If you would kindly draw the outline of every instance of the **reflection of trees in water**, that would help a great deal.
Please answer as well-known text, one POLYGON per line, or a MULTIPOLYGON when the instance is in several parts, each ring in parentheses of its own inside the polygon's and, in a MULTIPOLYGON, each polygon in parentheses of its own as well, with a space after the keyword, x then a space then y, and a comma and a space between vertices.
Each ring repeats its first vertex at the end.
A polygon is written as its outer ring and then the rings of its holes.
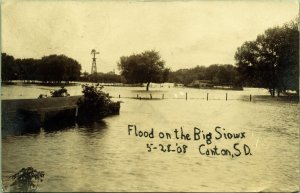
POLYGON ((77 121, 74 115, 75 109, 67 110, 54 114, 56 115, 46 114, 52 117, 46 120, 41 124, 39 115, 33 116, 31 112, 23 111, 18 114, 17 119, 14 126, 8 127, 9 129, 3 130, 2 135, 4 137, 8 135, 22 135, 39 134, 42 128, 44 132, 48 133, 60 131, 65 131, 70 129, 79 128, 81 132, 90 133, 99 132, 104 129, 107 129, 108 127, 105 121, 101 120, 97 121, 77 121))
POLYGON ((75 109, 66 109, 68 110, 61 111, 57 113, 53 112, 55 113, 54 115, 50 112, 45 115, 46 116, 50 117, 50 118, 45 120, 43 126, 45 132, 49 132, 54 131, 67 129, 72 128, 75 126, 76 120, 74 115, 75 113, 75 109))
POLYGON ((104 130, 108 129, 108 126, 105 121, 101 120, 100 121, 94 122, 78 123, 78 127, 80 128, 80 131, 86 133, 87 135, 92 134, 90 135, 95 135, 92 133, 98 132, 102 132, 104 130))
POLYGON ((75 128, 76 127, 75 122, 71 123, 65 122, 67 123, 61 123, 55 124, 45 125, 43 128, 46 133, 56 132, 59 131, 63 131, 75 128))
MULTIPOLYGON (((66 120, 59 119, 55 120, 57 121, 53 120, 44 125, 42 128, 45 131, 43 132, 49 133, 61 131, 66 131, 72 129, 79 129, 79 132, 82 132, 87 134, 88 136, 89 132, 92 136, 94 132, 100 132, 103 130, 107 129, 108 127, 105 121, 92 122, 80 123, 76 123, 76 121, 74 120, 66 120)), ((15 135, 21 135, 34 134, 38 134, 40 133, 40 129, 38 130, 32 130, 28 129, 30 130, 26 130, 21 133, 15 133, 15 135)))

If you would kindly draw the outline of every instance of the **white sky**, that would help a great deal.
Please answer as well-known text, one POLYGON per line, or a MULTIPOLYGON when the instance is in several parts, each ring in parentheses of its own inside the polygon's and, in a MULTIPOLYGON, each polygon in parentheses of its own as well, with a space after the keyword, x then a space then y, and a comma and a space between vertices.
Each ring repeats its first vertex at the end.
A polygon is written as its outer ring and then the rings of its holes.
POLYGON ((193 67, 197 65, 223 64, 227 63, 234 64, 234 54, 237 48, 245 41, 255 39, 258 34, 262 34, 267 28, 282 24, 291 20, 297 16, 299 9, 297 0, 270 1, 179 1, 158 2, 127 1, 21 1, 4 0, 1 7, 2 41, 2 51, 19 58, 38 58, 51 54, 64 54, 77 60, 82 65, 83 71, 91 71, 91 57, 90 52, 94 48, 100 52, 97 63, 98 72, 107 72, 115 69, 117 73, 117 63, 120 57, 152 49, 159 51, 167 66, 174 70, 193 67))

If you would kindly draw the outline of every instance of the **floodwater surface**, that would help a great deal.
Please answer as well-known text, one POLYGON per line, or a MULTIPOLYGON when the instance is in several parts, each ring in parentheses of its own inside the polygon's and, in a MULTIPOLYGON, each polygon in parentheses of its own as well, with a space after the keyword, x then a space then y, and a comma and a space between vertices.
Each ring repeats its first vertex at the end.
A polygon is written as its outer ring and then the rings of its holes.
MULTIPOLYGON (((294 102, 271 100, 255 100, 256 95, 268 95, 267 90, 255 89, 247 89, 243 91, 203 90, 197 89, 158 87, 151 88, 152 98, 165 98, 161 100, 139 100, 125 97, 150 97, 148 92, 142 90, 146 88, 105 87, 105 91, 109 92, 117 100, 122 101, 119 115, 108 117, 99 122, 88 125, 75 125, 53 132, 47 132, 42 128, 38 134, 27 134, 20 136, 8 136, 2 137, 2 177, 7 189, 9 184, 8 176, 13 174, 22 168, 30 166, 45 173, 44 181, 38 187, 38 191, 170 191, 195 191, 199 192, 216 191, 279 191, 286 192, 299 190, 299 136, 298 103, 294 102), (216 146, 220 149, 229 149, 231 154, 238 153, 233 147, 235 143, 242 154, 237 156, 219 155, 206 155, 206 149, 216 146), (154 138, 136 136, 134 130, 128 131, 128 125, 135 125, 137 131, 149 132, 153 129, 154 138), (225 139, 224 133, 243 133, 244 137, 236 139, 225 139), (194 140, 194 133, 195 127, 201 131, 200 139, 194 140), (212 134, 211 145, 204 139, 202 134, 212 134), (165 152, 161 151, 161 145, 165 148, 169 145, 175 151, 165 152), (190 134, 192 140, 182 139, 181 128, 185 135, 190 134), (169 133, 172 139, 160 138, 160 132, 164 134, 169 133), (245 155, 244 144, 248 147, 252 154, 245 155), (186 146, 185 153, 176 148, 186 146), (253 95, 252 102, 249 101, 249 94, 253 95), (224 99, 228 92, 228 101, 224 99), (174 130, 178 131, 177 139, 174 130), (187 92, 188 100, 184 100, 187 92), (208 92, 210 100, 206 99, 208 92)), ((2 91, 2 98, 35 98, 40 94, 47 94, 53 87, 29 86, 25 87, 15 86, 3 86, 2 91)), ((67 87, 71 95, 78 95, 82 92, 80 86, 67 87)))

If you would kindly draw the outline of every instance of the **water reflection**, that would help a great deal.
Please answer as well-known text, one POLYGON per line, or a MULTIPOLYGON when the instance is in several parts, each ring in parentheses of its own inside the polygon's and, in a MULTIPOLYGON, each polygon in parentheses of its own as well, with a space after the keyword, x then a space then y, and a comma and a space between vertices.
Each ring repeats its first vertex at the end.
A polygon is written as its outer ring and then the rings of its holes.
POLYGON ((83 132, 89 134, 89 133, 92 134, 95 132, 98 132, 103 130, 104 129, 108 129, 107 123, 105 121, 101 120, 93 122, 80 123, 80 125, 78 122, 79 132, 83 132))
POLYGON ((43 128, 46 133, 54 132, 59 131, 68 130, 66 129, 74 128, 76 124, 75 120, 72 121, 68 120, 64 120, 66 121, 59 119, 57 119, 59 120, 55 122, 51 122, 45 123, 43 128))
POLYGON ((55 124, 45 126, 42 128, 45 133, 51 133, 60 132, 67 131, 67 130, 76 128, 76 126, 75 122, 71 124, 67 124, 63 123, 63 124, 58 123, 57 125, 55 124))
MULTIPOLYGON (((11 125, 5 125, 2 131, 2 137, 13 135, 19 136, 18 135, 38 134, 41 132, 41 128, 45 133, 48 133, 67 130, 71 128, 78 128, 82 129, 86 132, 93 132, 98 131, 103 129, 107 129, 107 125, 106 125, 105 121, 101 120, 96 121, 87 119, 86 121, 77 120, 74 114, 74 109, 70 110, 66 110, 59 112, 48 112, 44 115, 45 119, 42 124, 40 115, 34 112, 35 114, 25 111, 24 113, 22 110, 18 112, 15 119, 10 121, 11 125)), ((113 116, 118 116, 117 114, 113 116)))

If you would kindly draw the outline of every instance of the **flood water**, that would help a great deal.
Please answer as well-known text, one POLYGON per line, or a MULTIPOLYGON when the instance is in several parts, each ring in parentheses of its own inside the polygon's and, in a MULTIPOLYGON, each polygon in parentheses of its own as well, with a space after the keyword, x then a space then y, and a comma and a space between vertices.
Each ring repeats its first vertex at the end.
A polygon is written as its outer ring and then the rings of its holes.
MULTIPOLYGON (((76 125, 54 132, 47 132, 42 129, 39 134, 27 134, 20 136, 8 136, 2 137, 2 176, 5 186, 9 185, 8 176, 14 174, 23 167, 31 167, 45 172, 45 177, 43 182, 39 184, 38 191, 170 191, 195 191, 199 192, 216 191, 268 191, 287 192, 299 190, 299 112, 298 103, 294 102, 271 100, 260 100, 259 95, 268 95, 265 89, 246 89, 242 91, 207 90, 183 88, 164 87, 151 87, 152 98, 161 98, 164 93, 164 100, 139 100, 125 97, 136 97, 137 93, 141 97, 150 97, 148 92, 142 91, 146 88, 112 87, 105 87, 104 90, 114 96, 113 100, 118 100, 122 101, 119 115, 108 117, 97 123, 83 126, 76 125), (251 155, 230 156, 202 155, 205 149, 215 147, 233 150, 234 143, 239 143, 241 152, 243 152, 242 144, 246 144, 251 150, 251 155), (245 137, 237 139, 215 139, 218 134, 214 128, 218 126, 222 128, 217 131, 236 133, 244 132, 245 137), (132 131, 128 136, 128 125, 136 125, 138 130, 147 131, 154 130, 154 138, 136 137, 132 131), (194 126, 206 133, 212 132, 212 143, 208 145, 202 137, 198 140, 193 140, 194 126), (193 136, 191 140, 176 139, 174 132, 176 128, 193 136), (159 144, 165 145, 169 144, 177 151, 161 152, 159 144), (171 139, 159 138, 159 132, 172 134, 171 139), (183 145, 187 146, 186 153, 179 153, 176 148, 183 145), (147 144, 159 147, 148 152, 147 144), (198 147, 202 144, 206 145, 200 151, 198 147), (184 100, 187 92, 188 100, 184 100), (224 100, 227 92, 228 100, 224 100), (249 101, 250 93, 253 100, 249 101), (208 92, 210 100, 206 99, 208 92)), ((53 87, 39 86, 14 86, 2 86, 2 99, 9 98, 36 98, 40 94, 48 94, 53 87)), ((82 93, 80 86, 66 87, 71 95, 78 95, 82 93)))

